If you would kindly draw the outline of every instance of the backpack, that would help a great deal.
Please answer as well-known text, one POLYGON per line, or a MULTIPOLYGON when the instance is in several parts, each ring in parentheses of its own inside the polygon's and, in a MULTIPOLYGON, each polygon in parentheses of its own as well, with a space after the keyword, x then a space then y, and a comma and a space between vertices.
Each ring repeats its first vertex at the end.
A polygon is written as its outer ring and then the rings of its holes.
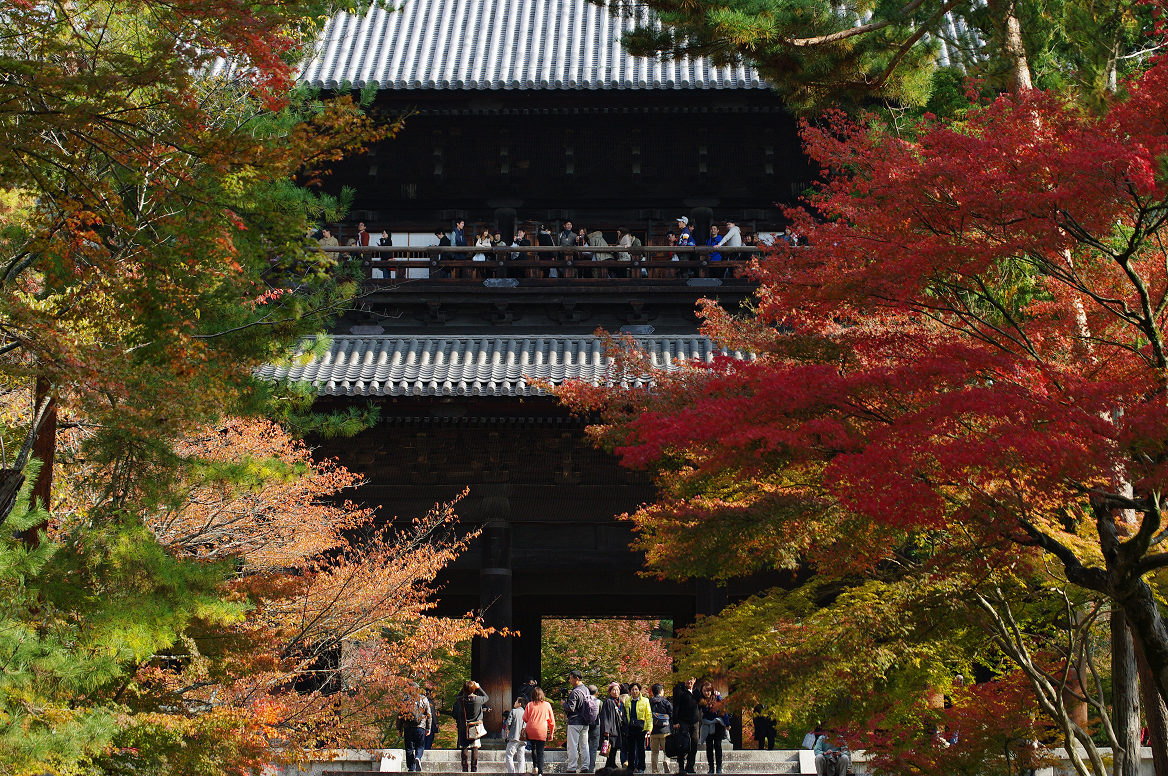
POLYGON ((650 699, 650 707, 652 712, 653 734, 659 734, 669 730, 670 726, 670 715, 666 710, 665 702, 653 702, 658 700, 657 698, 650 699))
POLYGON ((581 702, 580 714, 586 725, 595 724, 599 718, 600 712, 600 700, 586 693, 581 702))

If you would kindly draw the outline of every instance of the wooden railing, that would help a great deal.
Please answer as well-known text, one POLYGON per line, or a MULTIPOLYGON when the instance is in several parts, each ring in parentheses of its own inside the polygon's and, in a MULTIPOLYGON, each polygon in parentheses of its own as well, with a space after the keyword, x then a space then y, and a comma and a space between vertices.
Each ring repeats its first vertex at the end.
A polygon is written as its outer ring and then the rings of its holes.
POLYGON ((571 247, 549 246, 512 247, 435 246, 417 247, 347 246, 320 248, 324 252, 345 255, 362 262, 366 279, 372 283, 396 281, 406 278, 481 282, 493 278, 506 278, 524 281, 537 280, 685 280, 693 278, 731 279, 739 276, 742 268, 766 247, 762 246, 723 247, 709 246, 571 247), (720 260, 711 260, 710 254, 720 254, 720 260), (476 261, 473 257, 479 253, 487 257, 476 261))

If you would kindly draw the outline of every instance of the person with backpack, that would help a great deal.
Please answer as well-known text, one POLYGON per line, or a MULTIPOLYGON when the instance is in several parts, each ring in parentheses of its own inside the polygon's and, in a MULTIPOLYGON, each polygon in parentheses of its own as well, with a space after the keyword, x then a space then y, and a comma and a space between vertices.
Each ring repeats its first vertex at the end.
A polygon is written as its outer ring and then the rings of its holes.
MULTIPOLYGON (((599 717, 589 727, 589 746, 590 770, 595 772, 597 755, 599 751, 600 743, 599 717)), ((596 685, 588 685, 588 689, 590 697, 595 704, 599 707, 601 703, 596 685)))
MULTIPOLYGON (((406 764, 406 770, 410 772, 421 772, 420 761, 425 749, 425 737, 431 725, 431 720, 433 712, 429 702, 424 693, 419 692, 418 697, 412 701, 410 710, 399 715, 397 726, 402 734, 405 752, 406 764)), ((416 683, 412 688, 417 689, 416 683)))
POLYGON ((578 670, 572 670, 569 675, 570 690, 562 706, 566 715, 567 733, 567 755, 565 771, 569 773, 589 773, 589 743, 588 739, 589 725, 596 719, 599 710, 595 707, 586 687, 583 683, 583 673, 578 670))
MULTIPOLYGON (((652 724, 650 736, 651 760, 652 772, 656 774, 659 770, 659 755, 663 755, 665 739, 670 729, 670 722, 673 712, 672 703, 664 696, 664 688, 662 684, 658 683, 652 686, 653 697, 649 701, 652 717, 652 724)), ((661 772, 669 773, 668 758, 661 756, 661 772)))
POLYGON ((629 697, 624 703, 626 722, 625 750, 628 755, 628 767, 637 773, 644 773, 646 769, 646 759, 645 755, 646 735, 651 731, 653 724, 651 705, 648 698, 642 695, 639 683, 634 682, 629 685, 629 697))

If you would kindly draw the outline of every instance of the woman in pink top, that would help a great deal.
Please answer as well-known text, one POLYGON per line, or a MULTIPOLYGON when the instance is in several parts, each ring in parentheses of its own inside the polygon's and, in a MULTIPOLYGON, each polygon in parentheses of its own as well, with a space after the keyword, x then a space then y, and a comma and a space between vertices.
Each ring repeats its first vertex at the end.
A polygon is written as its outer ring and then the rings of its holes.
POLYGON ((555 723, 552 708, 546 701, 544 691, 537 686, 532 692, 531 701, 527 705, 523 716, 526 727, 526 736, 532 745, 532 752, 533 774, 543 774, 544 752, 547 741, 554 737, 555 723))

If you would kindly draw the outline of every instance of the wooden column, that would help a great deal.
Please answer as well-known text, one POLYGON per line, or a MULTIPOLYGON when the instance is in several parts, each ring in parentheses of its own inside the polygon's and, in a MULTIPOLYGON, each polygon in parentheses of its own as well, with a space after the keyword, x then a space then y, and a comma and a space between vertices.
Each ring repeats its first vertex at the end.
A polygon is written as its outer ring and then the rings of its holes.
MULTIPOLYGON (((506 519, 510 511, 509 499, 504 496, 487 496, 482 503, 482 515, 487 518, 480 539, 482 544, 483 560, 480 573, 480 608, 486 625, 498 629, 510 629, 515 627, 513 612, 510 526, 506 519)), ((503 714, 510 706, 512 698, 512 660, 513 638, 497 635, 478 639, 475 648, 475 678, 490 697, 489 710, 484 717, 489 737, 500 737, 503 714)))

